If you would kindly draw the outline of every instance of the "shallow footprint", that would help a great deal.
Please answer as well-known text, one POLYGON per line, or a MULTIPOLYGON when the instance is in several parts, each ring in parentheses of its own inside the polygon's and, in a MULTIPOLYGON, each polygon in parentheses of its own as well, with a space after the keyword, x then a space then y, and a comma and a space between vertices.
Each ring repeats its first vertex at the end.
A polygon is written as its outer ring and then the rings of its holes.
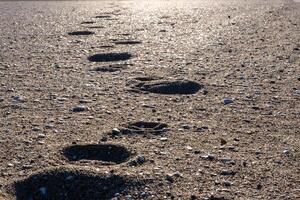
POLYGON ((71 161, 88 160, 96 160, 105 162, 118 164, 122 163, 126 161, 130 158, 131 154, 125 147, 119 145, 105 144, 90 144, 86 145, 74 145, 67 147, 63 149, 63 154, 67 159, 71 161))
POLYGON ((168 129, 167 130, 168 125, 164 123, 157 122, 153 122, 137 121, 139 122, 128 123, 126 127, 121 129, 119 132, 115 131, 112 131, 111 135, 114 136, 119 135, 117 134, 128 135, 149 135, 147 134, 157 135, 161 134, 167 131, 168 129))
POLYGON ((90 170, 79 168, 65 168, 54 168, 45 170, 42 172, 36 173, 23 180, 17 182, 12 186, 11 193, 19 200, 104 200, 113 198, 116 193, 120 193, 125 190, 128 190, 142 186, 143 184, 130 178, 112 174, 105 174, 89 169, 90 170))
POLYGON ((194 94, 198 92, 199 90, 203 88, 203 86, 196 82, 188 80, 175 80, 173 81, 159 81, 147 83, 141 83, 137 84, 132 88, 142 91, 151 92, 149 93, 168 94, 194 94))
POLYGON ((114 65, 103 66, 97 67, 93 69, 92 70, 92 71, 101 72, 113 72, 120 71, 126 69, 128 65, 122 64, 112 64, 114 65))
POLYGON ((88 60, 91 62, 108 62, 119 61, 123 61, 128 60, 132 58, 132 55, 129 53, 104 53, 100 54, 96 54, 88 57, 88 60))
POLYGON ((87 35, 91 35, 96 34, 94 32, 90 31, 75 31, 73 32, 69 32, 68 35, 76 36, 87 35))
POLYGON ((81 24, 93 24, 97 22, 94 21, 85 21, 81 22, 81 24))

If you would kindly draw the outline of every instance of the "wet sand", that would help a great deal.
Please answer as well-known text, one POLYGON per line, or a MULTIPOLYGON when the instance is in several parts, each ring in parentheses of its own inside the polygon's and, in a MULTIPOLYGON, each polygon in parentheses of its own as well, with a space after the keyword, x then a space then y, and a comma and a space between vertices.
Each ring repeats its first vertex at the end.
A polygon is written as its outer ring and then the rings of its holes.
POLYGON ((300 4, 293 1, 232 1, 228 0, 202 1, 114 1, 18 2, 0 2, 0 200, 81 199, 99 200, 106 199, 201 199, 212 200, 247 199, 300 199, 300 130, 300 4))

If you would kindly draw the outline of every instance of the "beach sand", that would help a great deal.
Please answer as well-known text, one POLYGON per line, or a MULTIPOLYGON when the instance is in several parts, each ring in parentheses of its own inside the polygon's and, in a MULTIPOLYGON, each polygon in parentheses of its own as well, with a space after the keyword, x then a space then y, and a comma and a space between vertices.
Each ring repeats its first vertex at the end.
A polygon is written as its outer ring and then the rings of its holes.
POLYGON ((50 1, 0 2, 0 199, 36 200, 121 199, 204 199, 208 200, 251 199, 300 199, 300 52, 300 4, 295 1, 236 1, 228 0, 202 1, 71 1, 54 2, 50 1))

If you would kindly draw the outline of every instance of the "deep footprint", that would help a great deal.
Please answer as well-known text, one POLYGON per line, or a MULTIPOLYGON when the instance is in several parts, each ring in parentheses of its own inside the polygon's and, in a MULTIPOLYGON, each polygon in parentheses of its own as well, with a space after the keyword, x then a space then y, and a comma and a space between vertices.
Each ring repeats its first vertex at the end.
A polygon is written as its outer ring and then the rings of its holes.
POLYGON ((89 57, 88 58, 89 61, 92 62, 108 62, 119 61, 123 61, 128 60, 132 58, 132 55, 129 53, 104 53, 102 54, 96 54, 89 57))
POLYGON ((199 90, 203 88, 203 86, 196 82, 187 80, 177 80, 175 81, 160 81, 149 83, 140 83, 135 86, 136 89, 152 93, 165 94, 194 94, 198 92, 199 90))
POLYGON ((69 32, 68 35, 77 36, 79 36, 84 35, 82 36, 87 35, 92 35, 96 33, 89 31, 75 31, 73 32, 69 32))
POLYGON ((111 174, 107 175, 101 174, 95 171, 89 171, 81 169, 61 168, 63 169, 53 169, 32 175, 26 179, 15 183, 12 188, 14 194, 17 200, 105 200, 113 198, 116 193, 120 193, 125 190, 129 190, 142 185, 142 184, 120 176, 111 174))
POLYGON ((124 147, 119 145, 103 144, 90 144, 88 145, 74 145, 63 149, 63 153, 66 158, 71 161, 88 160, 95 160, 107 162, 112 163, 119 164, 126 161, 130 158, 131 153, 124 147))

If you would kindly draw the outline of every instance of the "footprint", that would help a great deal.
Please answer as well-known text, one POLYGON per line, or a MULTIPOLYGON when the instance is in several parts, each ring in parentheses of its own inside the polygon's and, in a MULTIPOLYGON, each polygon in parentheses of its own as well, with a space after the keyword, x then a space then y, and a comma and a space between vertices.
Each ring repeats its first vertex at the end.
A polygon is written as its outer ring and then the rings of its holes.
POLYGON ((124 64, 112 64, 114 65, 103 66, 97 67, 93 69, 92 70, 92 71, 101 72, 113 72, 120 71, 126 69, 128 65, 124 64))
POLYGON ((102 26, 89 26, 86 28, 93 29, 102 29, 106 27, 102 26))
POLYGON ((168 129, 167 130, 168 125, 164 123, 155 122, 151 122, 139 121, 138 122, 128 123, 126 127, 121 129, 120 132, 112 131, 111 135, 114 136, 119 135, 117 134, 130 135, 145 135, 149 134, 158 135, 163 133, 167 131, 168 129))
POLYGON ((97 22, 94 21, 85 21, 81 22, 81 24, 93 24, 97 22))
POLYGON ((125 41, 115 41, 114 44, 119 45, 129 45, 142 44, 142 42, 138 41, 131 40, 127 40, 125 41))
POLYGON ((144 83, 142 82, 135 85, 131 88, 146 92, 161 94, 184 94, 182 95, 189 94, 194 94, 198 92, 199 90, 203 88, 203 86, 196 82, 188 80, 175 80, 171 81, 156 81, 148 83, 144 83))
POLYGON ((112 17, 109 15, 97 15, 99 16, 95 16, 95 18, 102 19, 107 19, 112 17))
POLYGON ((105 53, 101 54, 96 54, 88 57, 88 60, 91 62, 108 62, 119 61, 123 61, 128 60, 132 58, 132 55, 129 53, 105 53))
POLYGON ((138 190, 138 188, 143 186, 144 183, 133 180, 133 178, 119 176, 119 175, 99 173, 95 170, 84 168, 72 167, 64 167, 62 168, 51 168, 34 174, 23 180, 17 181, 11 187, 11 193, 19 200, 107 200, 113 198, 116 193, 122 193, 122 191, 138 190))
POLYGON ((73 32, 69 32, 68 35, 76 36, 87 35, 92 35, 96 33, 89 31, 75 31, 73 32))
POLYGON ((162 77, 150 76, 138 76, 140 77, 136 77, 133 79, 144 82, 157 80, 162 79, 162 77))
POLYGON ((126 161, 130 158, 131 154, 125 147, 119 145, 107 144, 90 144, 86 145, 74 145, 67 147, 63 149, 63 155, 70 161, 91 160, 96 160, 105 162, 110 163, 118 164, 122 163, 126 161))

